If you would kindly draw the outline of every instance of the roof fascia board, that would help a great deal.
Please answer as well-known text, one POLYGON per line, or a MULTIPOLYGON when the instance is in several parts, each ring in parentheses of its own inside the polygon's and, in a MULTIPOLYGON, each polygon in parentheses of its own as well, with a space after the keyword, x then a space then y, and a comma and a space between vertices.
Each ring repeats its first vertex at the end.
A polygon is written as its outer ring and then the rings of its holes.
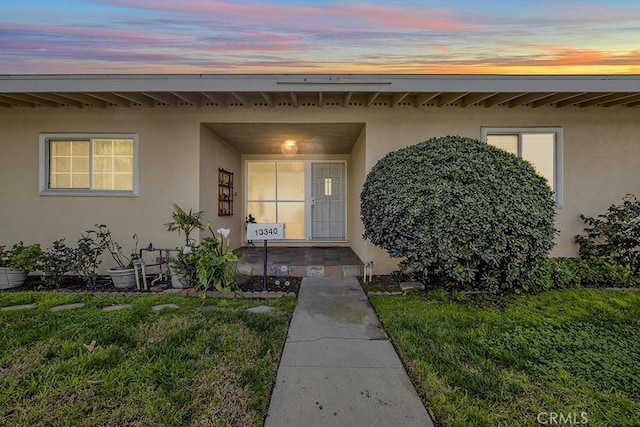
POLYGON ((640 84, 640 75, 412 75, 311 75, 307 76, 275 75, 0 75, 0 93, 43 93, 114 92, 118 93, 135 92, 321 92, 365 92, 369 93, 404 92, 416 93, 437 92, 466 92, 470 93, 493 92, 544 92, 548 93, 567 92, 635 92, 640 84))

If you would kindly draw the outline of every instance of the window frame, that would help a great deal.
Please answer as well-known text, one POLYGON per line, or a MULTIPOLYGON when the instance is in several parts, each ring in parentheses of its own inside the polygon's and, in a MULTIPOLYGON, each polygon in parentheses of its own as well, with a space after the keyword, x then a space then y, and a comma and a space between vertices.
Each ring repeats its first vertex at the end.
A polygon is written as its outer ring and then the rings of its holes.
POLYGON ((39 136, 39 194, 45 196, 100 196, 133 197, 139 196, 139 133, 41 133, 39 136), (51 141, 90 141, 90 163, 93 156, 93 140, 97 139, 129 139, 133 141, 133 186, 132 190, 103 190, 72 188, 50 188, 51 160, 51 141))
MULTIPOLYGON (((248 196, 249 192, 248 167, 249 163, 276 163, 277 170, 277 163, 285 163, 300 162, 304 163, 305 198, 304 199, 305 217, 304 238, 300 239, 293 239, 287 238, 283 241, 290 243, 330 243, 335 244, 349 241, 349 205, 348 201, 349 187, 349 160, 340 158, 334 159, 327 159, 307 157, 306 156, 298 159, 292 159, 276 157, 268 157, 264 158, 257 156, 250 156, 244 159, 243 173, 244 179, 244 206, 245 215, 249 215, 248 203, 250 203, 248 196), (345 192, 344 215, 344 223, 345 237, 342 241, 338 239, 332 240, 315 239, 311 237, 312 233, 311 227, 312 215, 310 206, 312 202, 312 186, 311 169, 313 163, 342 163, 344 166, 344 188, 345 192)), ((268 202, 296 202, 299 200, 290 200, 288 199, 278 200, 276 194, 276 199, 272 200, 261 200, 268 202)), ((260 200, 250 199, 255 202, 260 200)), ((277 185, 277 175, 276 177, 276 187, 277 185)), ((245 232, 245 241, 247 240, 245 232)))
POLYGON ((557 208, 562 208, 563 204, 563 128, 558 126, 548 127, 483 127, 481 129, 481 141, 486 144, 488 135, 516 135, 518 139, 518 151, 520 154, 522 145, 522 135, 527 134, 551 133, 554 134, 554 196, 557 208))

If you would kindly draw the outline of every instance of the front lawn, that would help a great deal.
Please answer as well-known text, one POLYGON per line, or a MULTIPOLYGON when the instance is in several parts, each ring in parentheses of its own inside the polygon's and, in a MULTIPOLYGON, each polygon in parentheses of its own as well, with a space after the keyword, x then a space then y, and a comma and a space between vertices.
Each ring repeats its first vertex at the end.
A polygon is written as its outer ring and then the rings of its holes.
POLYGON ((296 302, 291 298, 265 301, 247 300, 211 300, 174 296, 140 297, 99 297, 86 294, 38 293, 0 293, 0 307, 18 304, 37 303, 37 308, 17 311, 0 311, 0 425, 14 426, 131 425, 162 426, 205 425, 226 426, 261 425, 265 416, 289 322, 296 302), (68 311, 50 312, 51 306, 85 301, 86 307, 68 311), (248 313, 245 308, 262 304, 274 307, 273 311, 260 314, 248 313), (102 307, 129 302, 132 308, 104 313, 102 307), (173 303, 180 307, 153 312, 151 305, 173 303), (199 310, 202 305, 212 305, 205 311, 199 310))
POLYGON ((378 296, 370 298, 386 330, 393 340, 426 407, 433 411, 438 426, 471 426, 568 425, 572 424, 602 426, 640 426, 640 291, 624 291, 572 290, 547 292, 539 295, 510 297, 506 300, 484 301, 475 300, 453 301, 444 291, 398 297, 378 296))

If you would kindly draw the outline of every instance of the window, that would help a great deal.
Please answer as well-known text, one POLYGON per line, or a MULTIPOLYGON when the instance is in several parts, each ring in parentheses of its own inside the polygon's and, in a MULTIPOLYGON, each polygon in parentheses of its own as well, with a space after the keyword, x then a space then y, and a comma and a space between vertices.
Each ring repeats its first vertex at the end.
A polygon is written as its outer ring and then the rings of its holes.
POLYGON ((270 162, 262 161, 249 161, 247 165, 247 212, 253 215, 259 223, 286 223, 286 239, 305 239, 305 162, 274 161, 270 162))
POLYGON ((48 134, 40 136, 40 194, 82 195, 137 195, 137 135, 128 134, 106 135, 72 134, 48 134))
POLYGON ((555 193, 556 204, 560 207, 562 203, 562 128, 482 128, 482 141, 495 146, 529 161, 540 175, 546 178, 551 188, 555 193))

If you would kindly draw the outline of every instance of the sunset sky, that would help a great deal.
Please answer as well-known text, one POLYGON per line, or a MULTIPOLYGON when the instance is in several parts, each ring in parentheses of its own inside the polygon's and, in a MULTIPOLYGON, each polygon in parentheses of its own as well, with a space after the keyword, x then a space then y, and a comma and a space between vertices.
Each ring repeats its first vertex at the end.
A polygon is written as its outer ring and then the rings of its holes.
POLYGON ((373 1, 291 0, 218 1, 208 0, 0 0, 0 74, 180 73, 454 73, 459 74, 494 73, 517 74, 621 74, 640 73, 640 0, 528 0, 441 0, 377 0, 373 1))

